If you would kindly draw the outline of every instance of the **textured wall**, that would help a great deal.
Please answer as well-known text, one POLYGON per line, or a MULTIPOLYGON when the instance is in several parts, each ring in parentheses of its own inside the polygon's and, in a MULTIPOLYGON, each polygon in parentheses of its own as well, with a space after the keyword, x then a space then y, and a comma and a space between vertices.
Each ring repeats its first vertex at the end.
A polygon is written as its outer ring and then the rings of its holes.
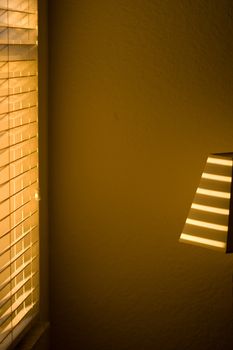
POLYGON ((233 150, 233 69, 233 16, 232 1, 224 0, 161 1, 157 0, 49 0, 50 44, 50 123, 49 127, 50 167, 50 230, 52 349, 120 350, 233 349, 232 323, 232 288, 233 256, 177 243, 208 152, 233 150))

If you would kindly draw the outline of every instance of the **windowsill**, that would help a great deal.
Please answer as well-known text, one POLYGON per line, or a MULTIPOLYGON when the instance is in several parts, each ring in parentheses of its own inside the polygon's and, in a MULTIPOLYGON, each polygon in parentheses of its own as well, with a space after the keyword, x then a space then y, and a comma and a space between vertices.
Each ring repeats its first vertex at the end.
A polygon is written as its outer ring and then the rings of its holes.
MULTIPOLYGON (((37 322, 28 332, 22 339, 15 349, 20 350, 28 350, 37 349, 37 345, 41 340, 47 336, 48 338, 48 334, 49 324, 48 322, 37 322)), ((42 350, 46 349, 49 349, 49 347, 44 345, 42 350)), ((45 342, 48 343, 48 339, 46 339, 45 342)))

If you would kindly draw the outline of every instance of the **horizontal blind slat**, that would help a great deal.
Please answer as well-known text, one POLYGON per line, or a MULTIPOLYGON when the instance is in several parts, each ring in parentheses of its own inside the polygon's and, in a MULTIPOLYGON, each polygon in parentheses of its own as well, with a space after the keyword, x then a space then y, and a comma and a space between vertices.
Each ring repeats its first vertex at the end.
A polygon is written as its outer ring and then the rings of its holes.
POLYGON ((15 12, 25 14, 34 14, 34 15, 38 13, 34 11, 24 10, 18 10, 15 8, 0 7, 0 11, 3 10, 1 11, 10 12, 15 12))

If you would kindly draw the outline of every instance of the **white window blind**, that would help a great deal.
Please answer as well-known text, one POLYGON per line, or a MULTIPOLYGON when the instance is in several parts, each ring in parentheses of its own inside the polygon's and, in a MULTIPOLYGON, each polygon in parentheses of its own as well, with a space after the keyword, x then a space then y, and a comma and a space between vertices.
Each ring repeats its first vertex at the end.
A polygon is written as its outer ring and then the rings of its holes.
POLYGON ((39 260, 38 187, 38 107, 37 40, 37 0, 0 0, 0 349, 7 349, 36 314, 38 310, 39 290, 39 260))

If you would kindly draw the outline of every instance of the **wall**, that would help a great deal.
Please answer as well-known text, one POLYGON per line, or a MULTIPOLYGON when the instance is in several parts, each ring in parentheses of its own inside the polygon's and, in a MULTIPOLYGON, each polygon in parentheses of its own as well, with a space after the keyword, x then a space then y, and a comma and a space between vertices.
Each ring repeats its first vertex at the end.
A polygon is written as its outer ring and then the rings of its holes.
POLYGON ((49 119, 49 184, 51 287, 52 349, 124 350, 231 349, 233 344, 232 321, 232 286, 233 256, 177 243, 208 152, 233 151, 233 98, 233 42, 233 14, 231 1, 114 0, 50 0, 49 5, 50 84, 49 89, 50 106, 49 119))

